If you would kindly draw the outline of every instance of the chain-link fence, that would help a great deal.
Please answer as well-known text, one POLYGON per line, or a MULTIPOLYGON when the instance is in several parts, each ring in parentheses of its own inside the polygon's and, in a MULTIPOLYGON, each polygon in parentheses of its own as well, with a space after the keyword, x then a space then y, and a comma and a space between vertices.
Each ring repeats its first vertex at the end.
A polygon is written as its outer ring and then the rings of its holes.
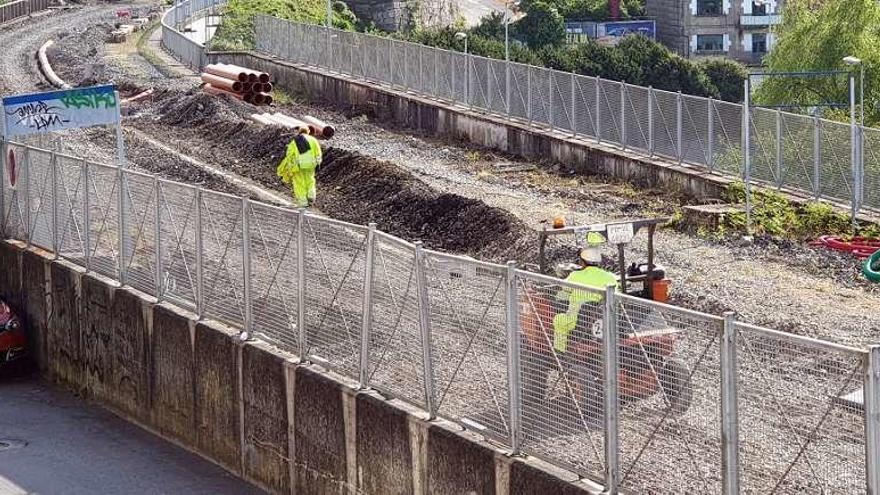
POLYGON ((25 16, 30 15, 34 13, 48 8, 55 3, 54 0, 17 0, 0 5, 0 24, 25 16))
MULTIPOLYGON (((161 46, 179 60, 194 70, 199 70, 207 64, 207 53, 205 45, 184 35, 182 31, 196 19, 207 15, 226 4, 228 0, 182 0, 163 14, 161 22, 161 46)), ((261 40, 256 47, 261 50, 277 52, 282 49, 282 45, 261 40)), ((286 52, 282 55, 292 55, 286 52)))
POLYGON ((847 124, 755 107, 744 113, 742 105, 632 85, 487 58, 371 35, 290 22, 272 17, 256 17, 257 51, 296 62, 427 95, 447 102, 552 129, 714 172, 732 175, 750 183, 780 189, 803 197, 855 204, 880 211, 876 195, 870 187, 880 175, 870 163, 872 139, 852 139, 850 133, 860 136, 847 124), (332 51, 331 56, 316 56, 316 51, 326 46, 332 51), (867 158, 853 152, 853 146, 864 146, 867 158), (751 133, 742 133, 747 114, 751 133), (746 166, 743 145, 752 158, 746 166))
MULTIPOLYGON (((876 489, 880 474, 875 460, 880 444, 880 346, 869 352, 734 322, 731 315, 720 318, 608 290, 604 292, 518 269, 428 250, 377 230, 161 179, 15 143, 2 143, 0 171, 3 232, 156 297, 241 329, 254 337, 425 409, 430 417, 446 417, 518 453, 540 457, 604 484, 613 493, 618 487, 641 493, 864 493, 876 489)), ((631 87, 598 88, 615 105, 629 105, 631 87)), ((640 126, 608 120, 601 125, 630 133, 640 126)), ((688 119, 708 117, 708 108, 691 110, 688 119)))

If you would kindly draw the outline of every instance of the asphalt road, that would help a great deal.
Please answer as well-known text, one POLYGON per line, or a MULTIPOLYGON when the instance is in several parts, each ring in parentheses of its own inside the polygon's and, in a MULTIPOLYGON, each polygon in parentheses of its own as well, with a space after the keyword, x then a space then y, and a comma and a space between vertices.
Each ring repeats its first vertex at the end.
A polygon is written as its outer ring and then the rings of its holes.
POLYGON ((263 494, 260 490, 239 480, 219 467, 130 424, 106 411, 34 379, 14 380, 0 378, 0 495, 41 494, 89 495, 100 494, 263 494))

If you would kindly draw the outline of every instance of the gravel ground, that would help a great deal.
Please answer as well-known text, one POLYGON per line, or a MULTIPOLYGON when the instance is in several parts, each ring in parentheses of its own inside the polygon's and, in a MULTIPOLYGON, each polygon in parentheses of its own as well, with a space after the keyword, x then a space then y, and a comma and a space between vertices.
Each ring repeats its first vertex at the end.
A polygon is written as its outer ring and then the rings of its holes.
MULTIPOLYGON (((679 305, 713 312, 732 308, 746 321, 773 326, 782 330, 858 345, 872 343, 879 323, 870 311, 877 303, 873 288, 853 281, 845 259, 800 246, 769 242, 748 246, 713 242, 663 229, 657 237, 658 258, 675 280, 674 299, 679 305)), ((513 174, 498 173, 496 166, 515 159, 384 128, 356 114, 293 104, 281 110, 290 114, 311 113, 338 124, 338 136, 330 144, 341 157, 356 153, 397 164, 405 180, 387 185, 392 196, 400 184, 423 191, 419 201, 452 193, 510 213, 517 228, 537 229, 542 220, 563 212, 574 223, 598 222, 670 211, 680 198, 569 174, 564 167, 513 174)), ((859 490, 860 417, 835 408, 805 456, 797 456, 798 435, 803 438, 825 419, 830 397, 852 384, 845 380, 850 368, 842 356, 805 350, 795 356, 781 340, 762 342, 758 351, 743 348, 743 456, 749 488, 768 491, 793 458, 800 459, 781 487, 790 493, 817 490, 810 473, 818 462, 826 493, 851 493, 859 490)), ((656 398, 625 407, 621 437, 625 445, 624 464, 640 459, 627 486, 652 493, 677 493, 670 485, 714 493, 717 486, 718 422, 716 343, 707 322, 686 323, 671 309, 657 319, 689 329, 675 349, 693 372, 694 405, 681 417, 665 418, 656 398), (712 359, 699 360, 707 348, 712 359)), ((504 338, 497 326, 487 326, 485 316, 498 310, 490 275, 467 279, 441 263, 428 280, 437 335, 438 389, 450 391, 440 410, 457 417, 469 417, 502 434, 505 415, 492 412, 505 403, 504 338)), ((310 334, 314 353, 350 368, 356 353, 358 305, 360 251, 350 246, 363 234, 317 221, 310 228, 308 279, 314 281, 314 303, 307 314, 310 329, 330 322, 339 333, 310 334)), ((244 108, 231 104, 165 108, 165 113, 189 112, 184 120, 164 119, 159 95, 127 123, 187 155, 268 180, 282 135, 269 136, 270 141, 224 150, 205 134, 199 118, 220 115, 232 137, 235 126, 254 130, 255 124, 236 122, 244 108)), ((374 371, 375 382, 415 402, 421 401, 417 322, 405 247, 393 245, 385 248, 387 272, 376 277, 385 286, 375 312, 381 328, 393 328, 390 334, 377 332, 375 343, 383 350, 374 371)), ((290 246, 290 218, 271 210, 262 211, 264 246, 254 279, 265 286, 259 314, 267 328, 280 329, 269 338, 289 347, 294 340, 289 330, 292 315, 285 303, 290 281, 273 283, 279 257, 290 246)), ((65 23, 36 19, 26 32, 0 33, 0 43, 11 48, 1 61, 0 90, 31 88, 40 83, 29 58, 47 35, 106 20, 115 5, 65 13, 65 23)), ((135 166, 224 191, 237 192, 212 175, 197 175, 188 163, 129 134, 129 153, 135 166)), ((593 475, 601 466, 590 460, 588 437, 598 438, 598 433, 530 433, 530 451, 567 460, 576 467, 593 475)), ((236 310, 222 303, 235 298, 236 284, 230 273, 239 273, 234 257, 211 256, 211 285, 219 290, 209 314, 236 318, 236 310)), ((113 136, 102 130, 65 134, 66 149, 107 161, 112 157, 113 136)), ((355 198, 358 188, 343 191, 345 174, 329 174, 321 200, 366 205, 374 196, 355 198)), ((211 204, 220 225, 236 225, 234 207, 213 195, 211 204)), ((371 160, 360 165, 365 172, 392 174, 392 170, 371 160)), ((221 253, 229 244, 221 237, 209 241, 211 252, 221 253)), ((149 80, 150 74, 129 74, 133 64, 124 71, 137 85, 149 80)), ((185 285, 186 269, 176 268, 174 285, 185 285)), ((633 245, 633 256, 644 255, 643 239, 633 245)), ((192 247, 182 246, 178 258, 191 258, 192 247)), ((483 229, 468 235, 490 238, 492 231, 483 229)), ((517 260, 532 260, 533 253, 514 253, 517 260)), ((389 208, 378 219, 394 223, 389 208)), ((185 288, 176 288, 183 300, 192 297, 185 288)), ((742 345, 760 339, 750 334, 742 345)), ((178 219, 189 207, 181 204, 178 219)), ((89 50, 81 58, 94 59, 89 50)))

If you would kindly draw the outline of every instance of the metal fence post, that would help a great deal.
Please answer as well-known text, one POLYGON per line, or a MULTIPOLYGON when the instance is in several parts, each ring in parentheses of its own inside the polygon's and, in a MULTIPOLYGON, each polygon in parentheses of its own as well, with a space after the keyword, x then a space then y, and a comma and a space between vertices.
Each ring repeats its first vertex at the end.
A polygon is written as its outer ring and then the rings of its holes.
POLYGON ((24 184, 25 210, 24 214, 25 218, 26 240, 26 244, 28 248, 31 246, 32 239, 30 214, 31 210, 30 189, 30 166, 31 162, 30 155, 30 147, 26 146, 24 149, 24 165, 23 170, 24 174, 24 184))
POLYGON ((252 283, 251 246, 250 219, 251 207, 249 198, 243 195, 242 200, 242 251, 244 307, 244 330, 249 335, 253 335, 253 304, 252 283))
POLYGON ((857 227, 857 208, 858 196, 857 192, 858 172, 858 150, 855 105, 855 75, 851 72, 849 76, 850 119, 850 149, 852 194, 851 199, 851 220, 854 233, 857 227))
POLYGON ((710 171, 714 171, 714 99, 710 97, 707 100, 707 108, 708 112, 707 123, 708 134, 707 145, 707 166, 710 171))
POLYGON ((739 494, 738 429, 737 357, 735 318, 734 312, 725 312, 720 347, 722 420, 722 493, 726 495, 735 495, 739 494))
POLYGON ((83 158, 82 163, 82 180, 84 185, 83 192, 83 237, 85 265, 87 271, 91 271, 91 253, 90 210, 90 198, 89 175, 89 162, 83 158))
POLYGON ((54 257, 56 260, 59 256, 60 250, 60 240, 58 222, 59 217, 58 206, 58 176, 57 155, 53 150, 50 157, 51 171, 52 205, 52 242, 54 257))
POLYGON ((118 190, 117 217, 118 221, 117 223, 118 259, 118 281, 121 286, 126 284, 126 225, 125 190, 124 184, 125 180, 123 170, 120 165, 117 169, 117 176, 118 180, 117 184, 118 190))
POLYGON ((160 184, 158 176, 153 176, 153 185, 155 193, 154 228, 155 251, 154 256, 156 292, 157 302, 161 302, 164 296, 163 283, 162 249, 161 222, 161 201, 160 184))
POLYGON ((551 132, 554 128, 554 110, 553 97, 555 88, 554 81, 554 71, 545 69, 549 74, 548 80, 549 82, 549 90, 548 95, 549 99, 548 122, 551 132))
POLYGON ((677 158, 680 165, 683 160, 683 121, 682 98, 682 91, 677 91, 676 108, 676 126, 677 154, 677 158))
POLYGON ((880 494, 880 345, 870 346, 865 369, 863 394, 866 443, 866 459, 867 493, 873 495, 880 494))
POLYGON ((620 138, 622 150, 626 150, 627 133, 626 132, 626 85, 622 80, 620 83, 620 138))
POLYGON ((415 242, 415 248, 416 278, 420 328, 422 340, 424 383, 425 390, 426 406, 431 420, 436 419, 435 396, 435 391, 433 375, 432 349, 430 319, 430 311, 426 275, 426 263, 425 256, 421 242, 415 242))
POLYGON ((618 434, 619 422, 618 381, 618 340, 616 287, 608 286, 605 291, 603 325, 604 367, 604 399, 605 445, 605 493, 617 494, 619 480, 619 438, 618 434))
POLYGON ((370 223, 367 234, 365 250, 365 272, 363 289, 364 295, 363 297, 361 339, 359 366, 359 387, 364 389, 369 387, 370 349, 370 341, 372 333, 372 305, 374 266, 375 238, 376 223, 370 223))
POLYGON ((648 90, 648 138, 649 156, 653 157, 655 152, 654 129, 654 101, 655 97, 653 87, 649 85, 648 90))
POLYGON ((781 189, 783 182, 782 172, 783 168, 783 145, 782 134, 783 130, 782 121, 782 114, 780 109, 776 109, 776 176, 777 188, 781 189))
POLYGON ((202 210, 202 192, 201 188, 196 188, 195 195, 196 202, 195 223, 195 236, 196 280, 196 315, 200 321, 204 316, 204 277, 203 254, 202 210))
POLYGON ((511 89, 511 77, 510 62, 508 58, 505 63, 505 107, 508 120, 511 118, 511 105, 510 101, 511 89))
POLYGON ((571 78, 570 82, 571 88, 571 96, 570 100, 571 106, 571 118, 570 116, 572 135, 573 137, 578 135, 577 126, 576 98, 576 77, 573 72, 570 74, 571 78))
POLYGON ((595 78, 595 120, 594 124, 597 143, 601 143, 602 141, 601 122, 600 118, 601 112, 600 97, 601 99, 601 87, 600 89, 601 80, 598 75, 595 78))
POLYGON ((307 333, 305 323, 305 293, 306 289, 305 284, 305 209, 301 207, 298 211, 297 226, 297 322, 299 353, 301 362, 308 361, 307 333))
POLYGON ((522 412, 521 391, 521 382, 519 316, 520 309, 516 271, 517 262, 510 260, 507 264, 506 318, 508 353, 509 414, 510 422, 510 436, 511 454, 516 455, 520 453, 522 434, 521 430, 522 426, 521 416, 522 412))
POLYGON ((743 176, 745 193, 746 209, 746 233, 751 236, 751 222, 752 218, 751 205, 751 189, 750 185, 751 175, 751 138, 750 134, 751 126, 750 103, 750 81, 747 77, 745 81, 744 102, 742 107, 743 115, 743 176))
POLYGON ((532 66, 528 64, 527 69, 527 116, 528 124, 531 125, 533 117, 532 116, 532 66))
POLYGON ((814 179, 813 184, 815 200, 819 200, 821 193, 821 120, 819 117, 818 113, 816 113, 813 120, 814 124, 814 161, 813 165, 814 179))

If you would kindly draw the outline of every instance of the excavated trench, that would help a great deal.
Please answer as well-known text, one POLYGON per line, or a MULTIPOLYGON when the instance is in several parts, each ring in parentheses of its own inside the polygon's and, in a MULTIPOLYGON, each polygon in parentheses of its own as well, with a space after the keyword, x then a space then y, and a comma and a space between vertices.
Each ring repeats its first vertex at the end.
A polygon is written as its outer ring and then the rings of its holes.
MULTIPOLYGON (((421 241, 429 248, 501 262, 511 259, 530 261, 537 253, 537 233, 509 212, 478 200, 451 193, 439 192, 404 168, 357 153, 332 147, 332 142, 324 142, 324 162, 318 171, 319 192, 316 208, 333 218, 360 224, 375 222, 380 230, 410 241, 421 241)), ((247 119, 254 107, 230 99, 213 97, 195 90, 183 95, 174 91, 165 91, 158 95, 153 103, 144 105, 132 121, 133 126, 146 130, 153 135, 166 135, 173 140, 189 140, 193 138, 204 144, 196 149, 188 149, 187 153, 220 165, 225 169, 255 181, 270 189, 285 190, 274 172, 293 134, 285 128, 260 125, 247 119)))

